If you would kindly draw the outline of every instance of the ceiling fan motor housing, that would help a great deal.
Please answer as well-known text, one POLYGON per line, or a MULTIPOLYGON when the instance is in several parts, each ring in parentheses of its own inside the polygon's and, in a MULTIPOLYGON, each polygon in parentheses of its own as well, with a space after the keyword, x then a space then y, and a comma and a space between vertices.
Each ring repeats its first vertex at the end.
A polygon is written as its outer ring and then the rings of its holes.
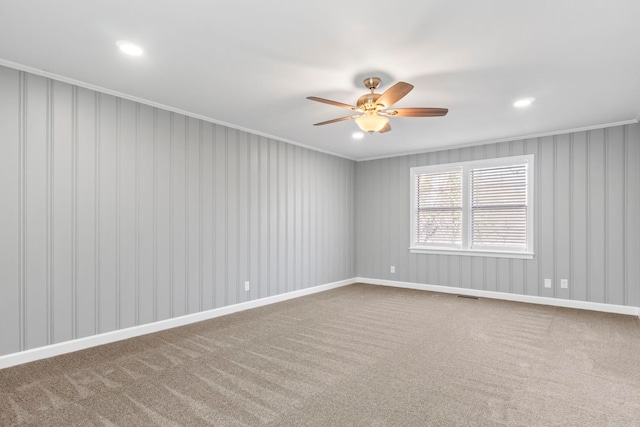
POLYGON ((365 111, 377 110, 376 103, 377 99, 382 95, 375 93, 371 92, 373 93, 366 94, 358 98, 357 105, 358 109, 365 111))

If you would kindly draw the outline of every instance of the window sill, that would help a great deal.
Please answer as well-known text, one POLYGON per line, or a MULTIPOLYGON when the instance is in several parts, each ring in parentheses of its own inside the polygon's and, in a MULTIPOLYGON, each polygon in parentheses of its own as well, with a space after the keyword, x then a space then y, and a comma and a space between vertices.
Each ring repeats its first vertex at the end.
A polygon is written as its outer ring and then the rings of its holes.
POLYGON ((435 248, 413 247, 409 247, 410 253, 437 254, 450 255, 473 256, 488 257, 522 259, 534 259, 534 253, 530 252, 513 252, 489 250, 467 250, 457 249, 435 248))

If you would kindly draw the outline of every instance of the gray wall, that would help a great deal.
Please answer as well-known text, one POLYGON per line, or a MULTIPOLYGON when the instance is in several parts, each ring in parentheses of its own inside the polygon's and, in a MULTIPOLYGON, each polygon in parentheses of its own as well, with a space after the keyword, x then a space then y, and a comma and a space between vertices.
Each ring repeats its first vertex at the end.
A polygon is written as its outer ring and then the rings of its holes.
POLYGON ((640 124, 611 128, 421 154, 361 162, 356 165, 356 206, 357 272, 360 277, 469 288, 493 291, 633 306, 640 306, 640 124), (415 166, 507 156, 520 154, 535 154, 535 259, 527 260, 445 255, 409 254, 409 168, 415 166), (553 279, 553 289, 543 288, 544 277, 553 279), (569 278, 569 289, 561 289, 559 283, 562 278, 569 278), (389 273, 390 265, 396 265, 396 274, 389 273))
POLYGON ((355 164, 350 161, 176 114, 0 66, 0 313, 0 351, 1 355, 345 279, 355 277, 354 212, 355 164), (251 292, 244 292, 243 281, 251 281, 251 292))

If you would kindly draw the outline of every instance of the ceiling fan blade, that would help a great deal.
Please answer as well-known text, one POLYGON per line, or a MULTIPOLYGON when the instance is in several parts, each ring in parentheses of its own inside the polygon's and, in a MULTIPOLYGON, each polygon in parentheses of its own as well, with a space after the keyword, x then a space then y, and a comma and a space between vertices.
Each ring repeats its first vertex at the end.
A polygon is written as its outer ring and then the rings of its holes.
POLYGON ((349 116, 331 120, 326 121, 313 124, 315 125, 313 126, 317 126, 324 125, 334 123, 342 121, 354 119, 361 116, 357 115, 354 115, 356 116, 349 116))
POLYGON ((382 104, 384 108, 388 108, 404 97, 406 95, 412 90, 414 86, 408 83, 402 82, 398 82, 387 90, 377 99, 376 104, 382 104))
POLYGON ((387 123, 382 129, 377 132, 382 133, 383 133, 387 132, 391 130, 391 127, 389 122, 387 122, 387 123))
POLYGON ((352 110, 357 110, 357 107, 342 103, 322 98, 310 96, 311 97, 307 97, 307 99, 339 107, 352 110))
POLYGON ((383 112, 388 116, 407 117, 431 117, 444 116, 448 113, 448 109, 444 108, 399 108, 383 112))

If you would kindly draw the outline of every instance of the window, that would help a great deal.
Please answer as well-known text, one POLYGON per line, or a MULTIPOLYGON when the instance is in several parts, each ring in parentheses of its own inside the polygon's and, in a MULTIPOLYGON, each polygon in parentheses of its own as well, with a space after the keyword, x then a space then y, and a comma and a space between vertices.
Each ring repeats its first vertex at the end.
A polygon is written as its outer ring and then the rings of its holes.
POLYGON ((520 156, 411 168, 411 236, 410 251, 416 253, 437 253, 520 258, 533 258, 533 155, 520 156))

